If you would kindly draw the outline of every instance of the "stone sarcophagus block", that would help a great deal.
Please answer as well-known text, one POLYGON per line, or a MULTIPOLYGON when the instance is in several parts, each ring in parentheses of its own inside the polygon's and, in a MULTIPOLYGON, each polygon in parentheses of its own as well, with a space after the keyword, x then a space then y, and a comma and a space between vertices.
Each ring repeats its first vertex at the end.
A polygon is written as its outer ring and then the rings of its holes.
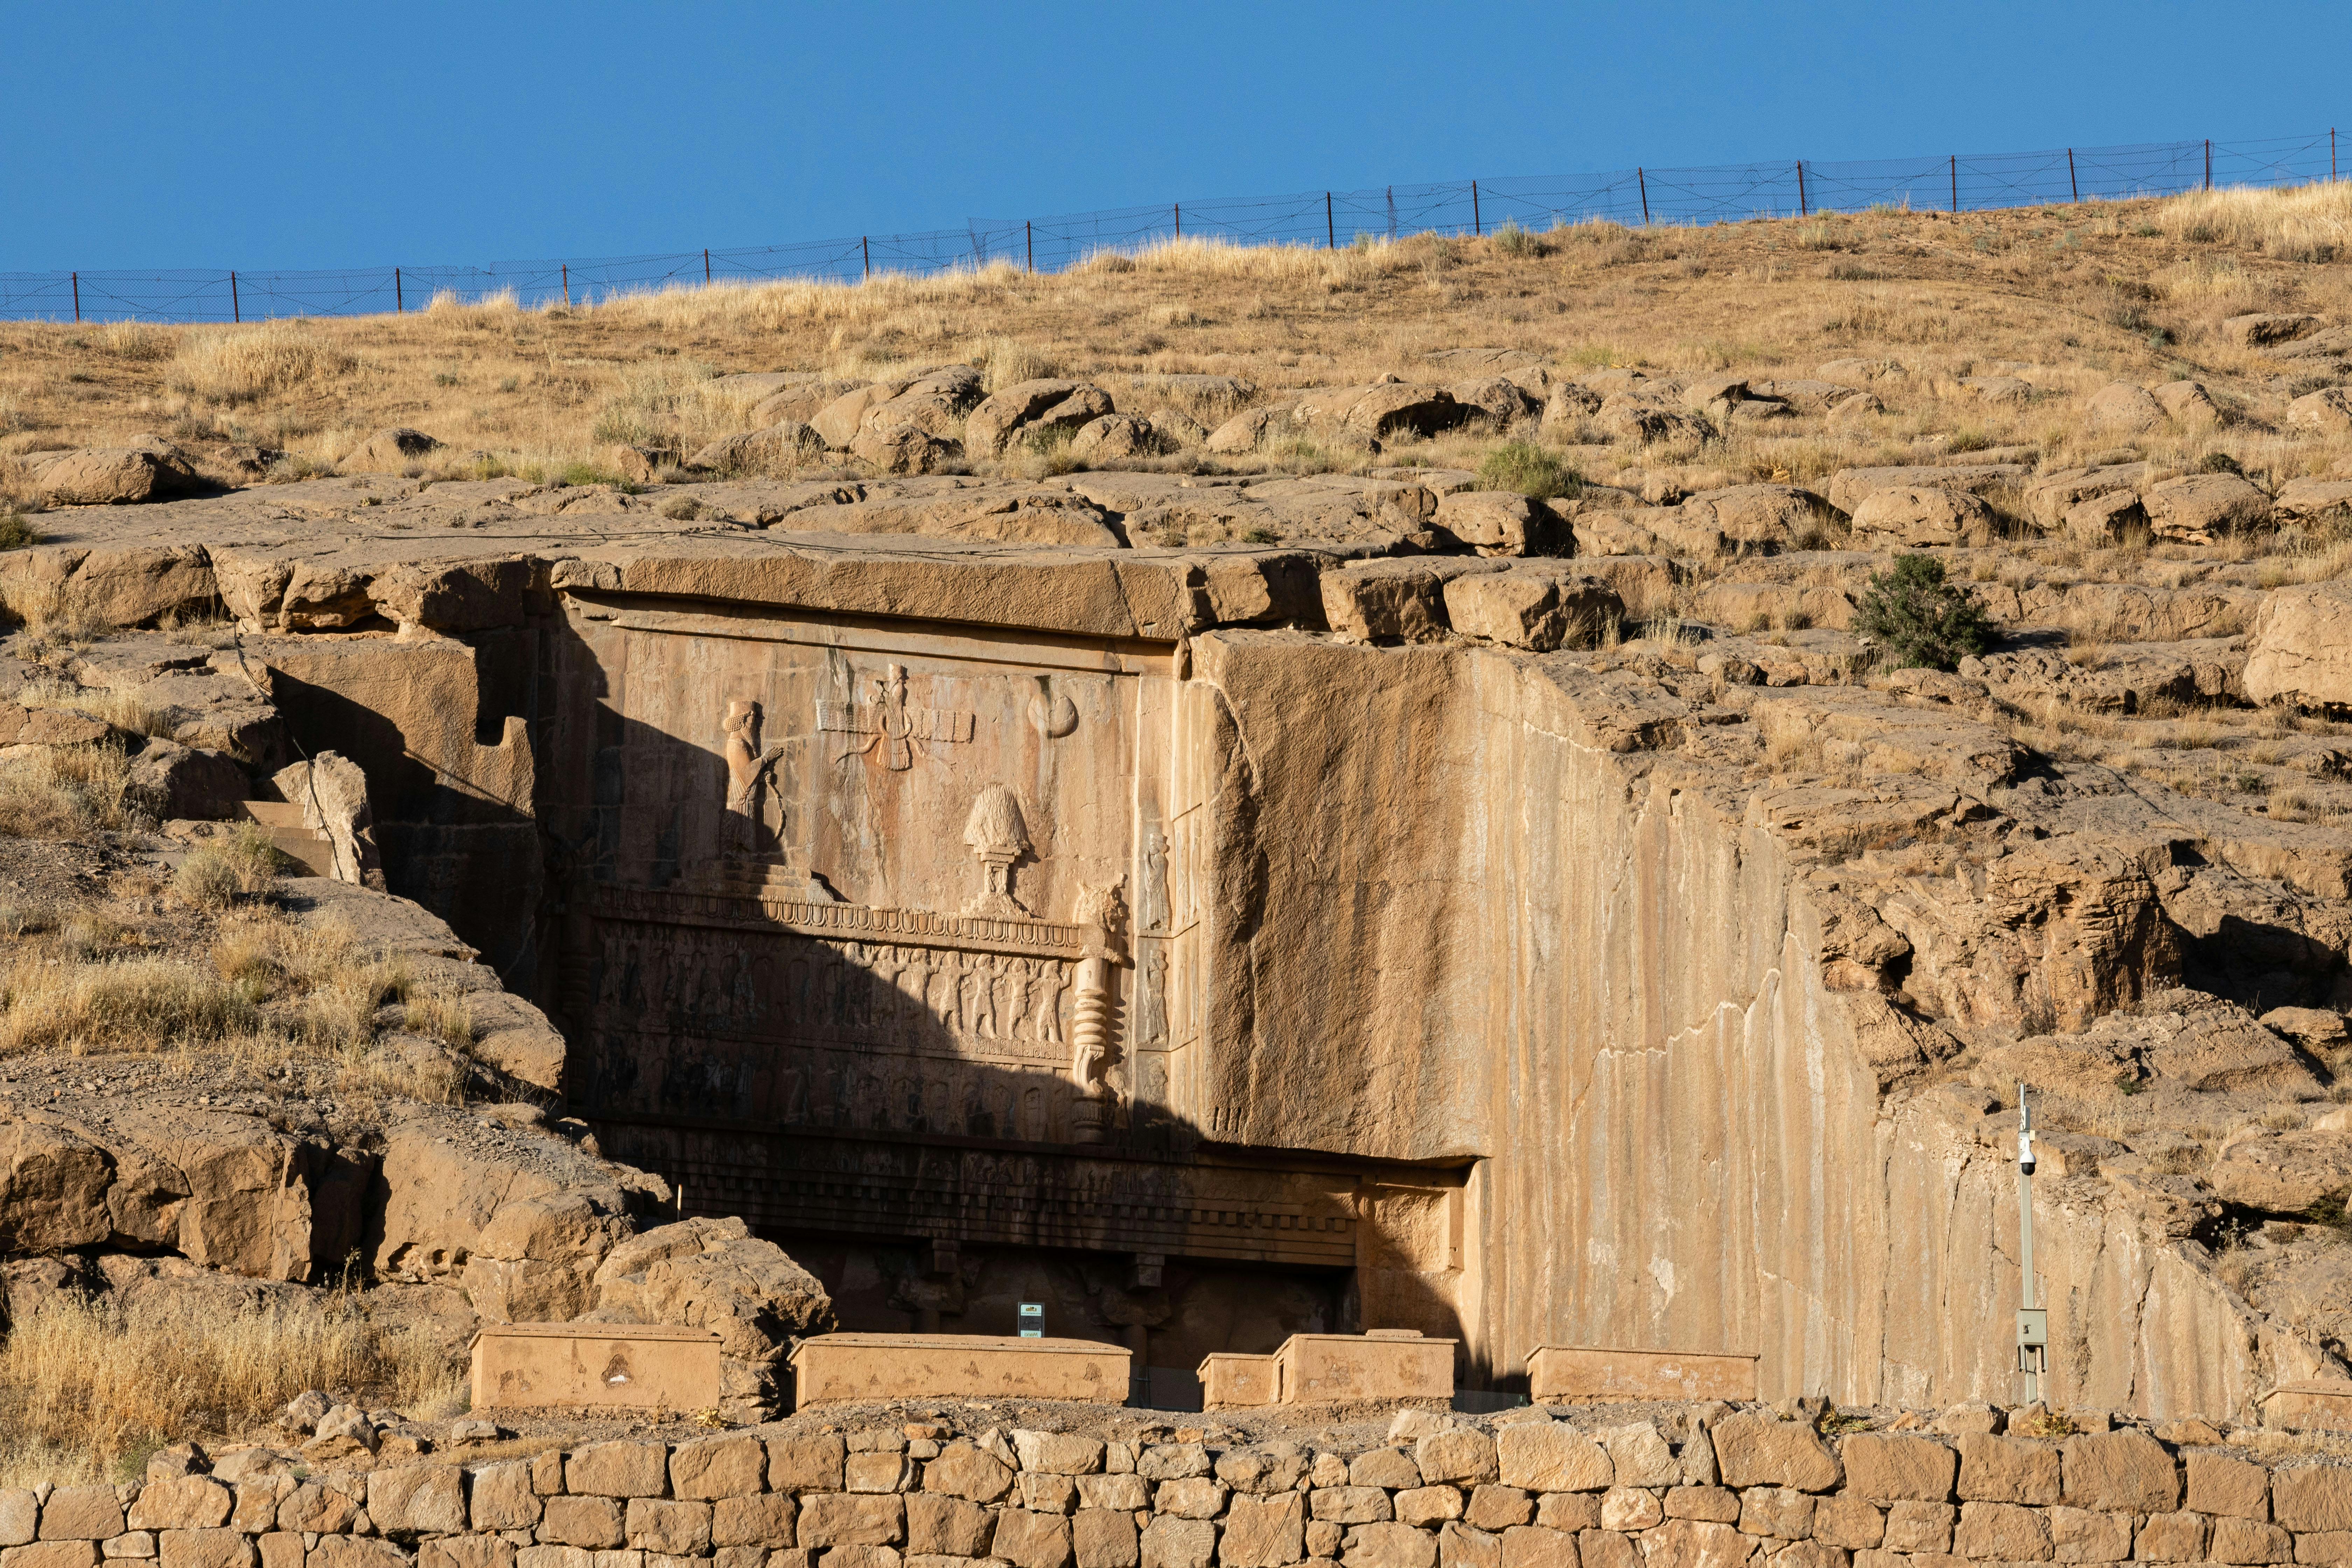
POLYGON ((1279 1368, 1276 1355, 1217 1352, 1206 1357, 1198 1367, 1204 1409, 1261 1406, 1276 1403, 1279 1397, 1279 1368))
POLYGON ((1758 1397, 1757 1355, 1733 1352, 1693 1352, 1577 1346, 1538 1346, 1528 1357, 1530 1395, 1534 1400, 1601 1403, 1659 1400, 1696 1400, 1753 1401, 1758 1397))
POLYGON ((1448 1399, 1453 1395, 1455 1340, 1425 1338, 1414 1331, 1372 1331, 1363 1335, 1295 1334, 1275 1353, 1278 1380, 1276 1400, 1286 1404, 1425 1398, 1448 1399))
POLYGON ((707 1330, 652 1325, 587 1323, 486 1324, 475 1340, 471 1360, 472 1408, 632 1408, 688 1412, 715 1408, 720 1404, 721 1382, 719 1338, 707 1330))
POLYGON ((1129 1384, 1131 1352, 1122 1345, 1072 1339, 936 1334, 832 1333, 803 1340, 791 1355, 797 1406, 849 1400, 870 1402, 929 1397, 1041 1398, 1125 1405, 1129 1384))

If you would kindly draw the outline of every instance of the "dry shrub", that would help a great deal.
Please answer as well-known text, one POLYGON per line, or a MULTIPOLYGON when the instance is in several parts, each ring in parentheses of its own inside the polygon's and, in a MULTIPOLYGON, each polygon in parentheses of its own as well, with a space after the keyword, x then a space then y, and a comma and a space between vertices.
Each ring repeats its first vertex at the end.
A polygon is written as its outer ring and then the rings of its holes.
POLYGON ((352 369, 357 361, 314 329, 296 321, 276 321, 190 334, 175 356, 168 380, 173 389, 220 403, 248 402, 352 369))
POLYGON ((75 686, 54 680, 38 680, 27 683, 17 694, 17 701, 23 706, 79 712, 107 723, 114 728, 132 733, 169 738, 174 729, 168 716, 141 703, 135 690, 75 686))
POLYGON ((236 987, 190 964, 162 959, 137 958, 85 963, 26 959, 10 973, 0 994, 0 1052, 158 1050, 170 1046, 219 1041, 253 1031, 262 1021, 252 998, 236 987))
POLYGON ((224 909, 239 900, 270 891, 288 861, 262 830, 251 824, 240 824, 230 831, 206 840, 190 851, 173 875, 172 889, 175 899, 199 909, 224 909))
POLYGON ((2352 184, 2330 182, 2273 190, 2235 189, 2192 193, 2157 203, 2151 215, 2154 225, 2175 241, 2218 244, 2259 250, 2274 259, 2317 263, 2330 262, 2352 247, 2352 184))
POLYGON ((412 1032, 440 1042, 460 1051, 470 1050, 476 1039, 469 994, 446 985, 430 985, 419 988, 407 996, 404 1010, 404 1026, 412 1032))
POLYGON ((49 747, 0 762, 0 836, 40 839, 66 839, 123 826, 137 805, 131 788, 128 755, 119 743, 108 742, 89 745, 49 747))
POLYGON ((1061 374, 1061 366, 1055 359, 1031 345, 1001 336, 989 339, 973 353, 973 363, 982 371, 983 387, 989 394, 1027 381, 1053 378, 1061 374))
POLYGON ((51 1299, 13 1326, 0 1352, 0 1407, 11 1442, 0 1454, 0 1485, 120 1479, 147 1451, 168 1443, 239 1434, 262 1423, 295 1395, 313 1387, 428 1416, 462 1408, 459 1371, 438 1343, 418 1331, 378 1322, 352 1296, 333 1295, 325 1302, 249 1310, 224 1318, 131 1311, 68 1295, 51 1299))
POLYGON ((171 357, 173 344, 173 333, 162 328, 136 321, 116 321, 102 327, 93 335, 98 345, 102 351, 117 358, 142 363, 158 361, 171 357))

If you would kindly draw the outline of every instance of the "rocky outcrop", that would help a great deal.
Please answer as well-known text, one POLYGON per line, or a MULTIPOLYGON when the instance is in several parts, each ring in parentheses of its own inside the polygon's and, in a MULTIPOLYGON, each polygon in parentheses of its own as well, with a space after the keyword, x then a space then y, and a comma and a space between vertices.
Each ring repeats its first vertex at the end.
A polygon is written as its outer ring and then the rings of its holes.
POLYGON ((2352 585, 2338 581, 2279 588, 2267 596, 2254 626, 2244 678, 2247 695, 2257 702, 2279 701, 2318 710, 2352 708, 2352 585))

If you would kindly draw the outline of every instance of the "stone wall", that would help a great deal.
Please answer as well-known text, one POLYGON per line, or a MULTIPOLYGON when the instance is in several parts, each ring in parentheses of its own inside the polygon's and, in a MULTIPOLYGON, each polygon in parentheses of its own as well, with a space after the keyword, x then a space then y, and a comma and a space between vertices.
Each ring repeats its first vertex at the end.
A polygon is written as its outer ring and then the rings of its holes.
POLYGON ((160 1558, 162 1568, 942 1568, 982 1561, 1018 1568, 1738 1568, 1769 1560, 1796 1568, 1942 1568, 1962 1562, 2340 1563, 2352 1552, 2352 1467, 2305 1458, 2265 1466, 2203 1424, 2088 1431, 2052 1440, 2001 1434, 2002 1414, 1984 1405, 1825 1438, 1812 1401, 1771 1407, 1709 1405, 1559 1413, 1525 1408, 1479 1421, 1405 1411, 1385 1444, 1234 1440, 1213 1427, 1129 1437, 927 1423, 825 1429, 805 1415, 789 1428, 680 1442, 616 1441, 481 1464, 374 1457, 373 1469, 258 1472, 250 1449, 221 1456, 222 1475, 178 1474, 168 1452, 142 1483, 0 1491, 0 1563, 9 1568, 86 1568, 160 1558))

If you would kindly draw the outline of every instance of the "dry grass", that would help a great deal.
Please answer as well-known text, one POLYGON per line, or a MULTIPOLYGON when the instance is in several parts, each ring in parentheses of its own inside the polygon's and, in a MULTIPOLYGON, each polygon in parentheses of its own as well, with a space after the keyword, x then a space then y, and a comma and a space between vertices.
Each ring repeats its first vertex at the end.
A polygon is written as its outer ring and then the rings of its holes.
POLYGON ((358 362, 321 325, 298 320, 190 332, 182 340, 173 360, 167 384, 173 389, 214 404, 244 404, 352 371, 358 362))
POLYGON ((265 832, 247 823, 201 843, 189 852, 173 877, 172 890, 177 900, 198 909, 223 909, 242 899, 269 892, 288 860, 272 844, 265 832))
POLYGON ((0 1415, 8 1437, 0 1447, 0 1486, 130 1479, 153 1448, 174 1442, 240 1434, 262 1423, 294 1395, 315 1387, 341 1397, 392 1404, 413 1415, 445 1415, 463 1408, 461 1373, 435 1342, 413 1331, 387 1328, 370 1318, 361 1299, 336 1293, 320 1302, 210 1320, 126 1314, 69 1295, 47 1300, 28 1318, 12 1324, 0 1353, 0 1415))
POLYGON ((86 745, 36 748, 0 762, 0 836, 37 839, 79 839, 99 830, 124 827, 139 807, 131 784, 129 759, 121 745, 110 742, 86 745))
POLYGON ((2330 182, 2284 190, 2226 190, 2195 193, 2155 205, 2154 222, 2173 240, 2188 243, 2227 246, 2292 262, 2324 263, 2337 259, 2352 247, 2352 185, 2330 182))

